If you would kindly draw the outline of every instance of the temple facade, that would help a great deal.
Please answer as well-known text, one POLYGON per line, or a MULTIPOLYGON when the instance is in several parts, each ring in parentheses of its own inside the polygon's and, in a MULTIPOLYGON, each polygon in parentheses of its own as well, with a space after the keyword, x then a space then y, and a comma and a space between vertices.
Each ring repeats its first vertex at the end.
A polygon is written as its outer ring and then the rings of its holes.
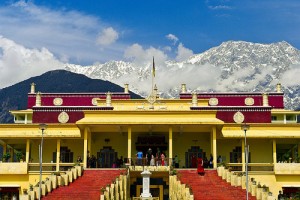
POLYGON ((4 191, 8 188, 16 188, 20 191, 31 183, 37 182, 40 164, 39 150, 41 147, 43 154, 42 167, 43 175, 56 171, 63 171, 72 166, 81 158, 80 163, 84 168, 92 167, 101 168, 123 167, 127 165, 149 165, 147 154, 150 149, 155 158, 155 165, 162 165, 161 154, 165 155, 164 165, 175 166, 175 161, 178 168, 196 168, 196 159, 201 156, 207 163, 206 167, 216 169, 218 165, 223 164, 235 171, 245 171, 247 164, 249 173, 262 182, 269 185, 276 192, 285 187, 300 187, 300 126, 297 122, 297 116, 300 112, 284 109, 284 94, 279 83, 275 92, 205 93, 192 93, 187 91, 185 84, 181 85, 181 91, 178 99, 166 99, 160 98, 155 89, 147 99, 131 99, 127 83, 120 93, 43 93, 34 91, 36 86, 32 83, 28 98, 28 105, 26 110, 14 110, 10 112, 14 117, 14 124, 0 124, 0 157, 4 158, 0 166, 0 188, 4 191), (137 158, 137 152, 142 152, 142 161, 137 158), (248 163, 245 155, 247 151, 248 146, 248 163))

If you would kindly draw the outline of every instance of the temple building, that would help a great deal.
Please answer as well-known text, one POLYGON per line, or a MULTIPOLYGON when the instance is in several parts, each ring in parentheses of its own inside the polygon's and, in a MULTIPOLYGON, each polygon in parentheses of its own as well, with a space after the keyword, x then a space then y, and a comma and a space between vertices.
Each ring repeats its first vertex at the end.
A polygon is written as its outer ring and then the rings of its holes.
POLYGON ((131 99, 128 84, 125 84, 124 90, 117 93, 57 93, 36 92, 34 82, 28 95, 28 105, 26 110, 14 110, 10 111, 14 118, 14 124, 0 124, 0 157, 4 158, 0 166, 0 188, 2 192, 8 191, 19 191, 38 181, 40 165, 39 148, 42 148, 42 167, 43 175, 58 171, 64 171, 76 164, 78 157, 82 158, 81 165, 85 168, 111 168, 138 165, 149 165, 147 153, 150 149, 155 158, 155 165, 161 165, 161 153, 165 156, 164 165, 175 166, 175 155, 178 162, 179 168, 197 168, 196 159, 200 157, 204 159, 206 166, 216 169, 218 165, 223 164, 235 171, 245 171, 247 165, 248 174, 267 185, 275 195, 280 190, 300 187, 300 125, 296 122, 300 111, 287 110, 284 106, 284 94, 279 83, 275 92, 228 92, 224 93, 188 92, 185 84, 181 84, 181 91, 178 99, 164 99, 159 96, 156 88, 146 99, 131 99), (137 152, 142 152, 142 158, 140 164, 137 156, 137 152), (246 158, 247 148, 248 146, 248 162, 246 158))

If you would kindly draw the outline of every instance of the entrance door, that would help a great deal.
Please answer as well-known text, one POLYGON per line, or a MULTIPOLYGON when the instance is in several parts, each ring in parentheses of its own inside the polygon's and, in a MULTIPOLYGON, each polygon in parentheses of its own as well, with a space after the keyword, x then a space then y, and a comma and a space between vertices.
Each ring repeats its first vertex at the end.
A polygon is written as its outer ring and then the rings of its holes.
POLYGON ((113 167, 113 164, 116 164, 117 156, 117 152, 110 146, 106 146, 108 147, 105 147, 98 152, 97 153, 97 167, 100 168, 109 168, 113 167))
POLYGON ((203 150, 198 146, 191 146, 191 148, 186 152, 185 153, 185 162, 186 168, 196 168, 197 166, 197 159, 200 157, 202 157, 205 161, 206 155, 205 151, 204 153, 203 150))

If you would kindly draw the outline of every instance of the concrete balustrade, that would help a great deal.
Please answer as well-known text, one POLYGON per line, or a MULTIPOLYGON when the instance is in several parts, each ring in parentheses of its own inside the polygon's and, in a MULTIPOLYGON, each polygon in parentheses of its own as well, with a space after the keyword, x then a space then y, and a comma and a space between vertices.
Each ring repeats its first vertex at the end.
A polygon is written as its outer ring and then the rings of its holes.
POLYGON ((74 180, 78 179, 77 178, 77 173, 78 173, 76 168, 74 167, 72 167, 71 170, 72 171, 74 180))
POLYGON ((257 190, 257 185, 255 184, 253 184, 249 187, 251 187, 251 194, 252 196, 256 196, 257 190))
POLYGON ((50 179, 52 184, 52 188, 55 189, 57 188, 57 176, 53 174, 54 175, 51 175, 50 179))
POLYGON ((237 175, 234 173, 232 173, 231 176, 231 183, 230 181, 231 185, 232 186, 236 186, 237 184, 237 175))
MULTIPOLYGON (((225 181, 230 183, 232 187, 233 186, 240 187, 243 189, 246 189, 246 177, 243 173, 243 176, 241 176, 236 172, 232 172, 230 173, 228 169, 226 169, 222 166, 217 168, 217 174, 225 181)), ((248 179, 248 192, 252 195, 250 196, 255 196, 257 200, 276 200, 276 197, 269 195, 269 188, 264 186, 262 187, 263 186, 258 187, 255 180, 249 176, 248 179)))
POLYGON ((231 181, 231 172, 228 170, 227 169, 226 176, 226 182, 230 183, 231 181))
POLYGON ((70 170, 69 170, 66 172, 68 176, 68 180, 71 184, 73 181, 73 172, 70 170))
POLYGON ((257 200, 261 200, 262 198, 262 192, 263 188, 259 187, 257 187, 256 192, 256 198, 257 200))
POLYGON ((222 176, 223 170, 226 168, 223 166, 221 166, 217 168, 217 170, 218 176, 222 176))
POLYGON ((185 186, 187 185, 181 183, 178 179, 176 175, 172 175, 174 176, 169 176, 169 195, 170 199, 179 200, 193 200, 194 198, 194 196, 190 193, 190 189, 185 186))
MULTIPOLYGON (((42 196, 46 196, 48 192, 50 192, 55 189, 59 186, 68 186, 70 182, 71 182, 75 179, 73 179, 74 176, 78 177, 82 175, 82 167, 80 166, 76 166, 78 167, 75 167, 65 173, 57 173, 53 174, 46 178, 46 180, 42 182, 41 187, 41 194, 42 196)), ((28 199, 33 200, 38 199, 39 193, 38 194, 39 189, 39 185, 38 184, 32 188, 34 189, 29 191, 28 190, 28 195, 20 195, 20 198, 22 198, 22 200, 28 199)), ((116 200, 118 199, 120 198, 116 198, 116 200)), ((120 191, 118 190, 117 190, 118 192, 120 191)))
POLYGON ((69 182, 69 179, 68 174, 62 174, 61 176, 63 181, 62 181, 64 186, 68 186, 69 182))
POLYGON ((108 200, 112 199, 117 200, 123 200, 127 199, 127 176, 125 175, 119 175, 121 176, 117 177, 113 184, 112 182, 110 185, 111 186, 107 186, 100 196, 100 200, 103 199, 108 200))

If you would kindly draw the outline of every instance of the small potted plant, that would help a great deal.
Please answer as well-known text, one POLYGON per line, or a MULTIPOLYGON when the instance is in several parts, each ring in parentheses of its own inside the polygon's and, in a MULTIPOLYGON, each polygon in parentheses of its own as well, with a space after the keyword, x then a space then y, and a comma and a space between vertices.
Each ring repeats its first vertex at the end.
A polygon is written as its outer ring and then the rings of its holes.
POLYGON ((4 162, 8 162, 8 160, 9 160, 11 156, 10 153, 6 152, 8 153, 3 154, 2 158, 4 162))
POLYGON ((28 194, 28 190, 25 188, 23 188, 23 194, 26 195, 28 194))
POLYGON ((22 162, 23 160, 23 153, 21 152, 16 152, 16 157, 19 162, 22 162))
POLYGON ((33 185, 31 183, 29 186, 30 191, 33 191, 33 185))
POLYGON ((103 193, 107 190, 103 187, 102 186, 100 190, 102 195, 103 194, 105 194, 103 193))

